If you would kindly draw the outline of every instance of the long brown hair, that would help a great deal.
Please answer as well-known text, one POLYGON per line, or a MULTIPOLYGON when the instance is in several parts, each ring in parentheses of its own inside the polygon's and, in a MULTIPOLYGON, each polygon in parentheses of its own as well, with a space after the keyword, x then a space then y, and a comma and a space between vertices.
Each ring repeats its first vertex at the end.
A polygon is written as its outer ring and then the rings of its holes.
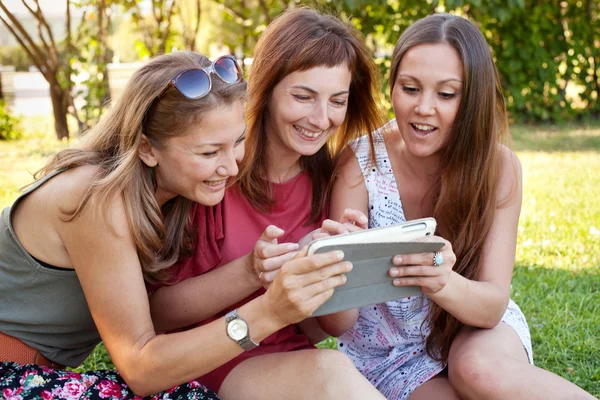
POLYGON ((350 91, 346 116, 343 123, 327 144, 314 155, 301 157, 300 162, 311 178, 313 188, 311 222, 319 218, 328 202, 331 185, 335 172, 336 161, 340 151, 350 141, 377 128, 382 122, 382 115, 377 97, 380 90, 378 71, 361 35, 356 29, 333 16, 322 14, 312 9, 300 8, 287 11, 269 25, 258 41, 248 82, 249 96, 246 113, 247 129, 247 147, 253 150, 247 152, 240 168, 238 183, 242 191, 256 209, 267 212, 272 203, 271 187, 268 181, 266 151, 268 141, 265 127, 268 114, 268 104, 274 88, 284 77, 296 71, 303 71, 320 66, 331 67, 347 65, 351 73, 350 91))
POLYGON ((143 133, 154 146, 164 146, 169 137, 185 134, 192 125, 199 124, 206 113, 222 105, 245 99, 246 91, 246 82, 229 85, 212 76, 212 89, 209 95, 197 100, 188 100, 174 89, 169 89, 159 101, 154 100, 172 78, 184 70, 208 66, 211 62, 204 56, 190 52, 177 52, 156 57, 141 67, 134 73, 117 101, 103 117, 98 124, 83 136, 82 141, 77 147, 61 151, 44 167, 34 175, 38 179, 56 171, 62 171, 84 165, 99 165, 98 173, 75 210, 63 210, 67 221, 76 217, 90 200, 95 199, 94 204, 107 218, 109 206, 107 202, 117 196, 121 196, 125 204, 127 216, 145 278, 151 283, 166 280, 165 269, 177 261, 180 254, 189 250, 193 241, 190 213, 191 201, 179 196, 160 207, 155 198, 156 184, 154 171, 140 160, 138 153, 143 133))
MULTIPOLYGON (((457 259, 453 270, 470 280, 478 279, 482 250, 498 206, 497 191, 501 161, 499 143, 507 131, 507 120, 504 99, 498 73, 487 44, 481 32, 466 19, 448 14, 436 14, 417 21, 405 30, 397 42, 393 53, 390 80, 393 89, 402 57, 413 47, 428 43, 447 43, 457 51, 463 63, 462 97, 448 143, 442 152, 440 166, 440 177, 434 188, 434 207, 433 216, 438 222, 438 233, 451 242, 457 259)), ((463 324, 433 301, 427 322, 431 330, 427 340, 427 352, 435 358, 447 361, 450 346, 463 324)))

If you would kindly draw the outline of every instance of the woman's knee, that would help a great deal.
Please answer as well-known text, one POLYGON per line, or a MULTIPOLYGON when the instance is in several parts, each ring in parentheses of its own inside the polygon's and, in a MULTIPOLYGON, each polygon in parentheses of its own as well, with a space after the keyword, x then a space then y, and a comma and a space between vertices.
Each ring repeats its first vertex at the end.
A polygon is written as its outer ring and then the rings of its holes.
POLYGON ((499 354, 492 352, 486 352, 475 349, 452 353, 448 362, 448 373, 449 381, 458 393, 467 398, 480 398, 492 396, 498 393, 502 393, 502 388, 503 380, 500 378, 505 375, 510 367, 511 360, 499 354))
POLYGON ((325 349, 316 349, 318 350, 311 351, 312 361, 315 367, 315 374, 320 374, 325 371, 328 374, 347 374, 349 370, 358 372, 350 359, 343 353, 337 350, 325 349))
POLYGON ((314 365, 313 373, 314 379, 319 380, 324 390, 330 389, 335 391, 339 391, 340 385, 350 386, 361 383, 365 379, 356 368, 350 359, 343 353, 339 351, 327 349, 319 349, 312 352, 312 362, 314 365))

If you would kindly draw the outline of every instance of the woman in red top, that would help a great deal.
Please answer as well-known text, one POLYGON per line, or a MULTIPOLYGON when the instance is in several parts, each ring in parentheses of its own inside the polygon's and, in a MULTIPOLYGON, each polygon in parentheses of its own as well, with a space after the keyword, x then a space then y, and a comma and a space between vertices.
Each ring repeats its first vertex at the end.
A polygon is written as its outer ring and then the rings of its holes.
MULTIPOLYGON (((258 42, 249 81, 249 99, 247 107, 247 148, 252 150, 246 153, 236 185, 227 190, 224 201, 216 207, 197 206, 194 218, 200 233, 195 255, 180 262, 174 285, 156 290, 151 299, 156 330, 180 329, 219 318, 264 293, 282 264, 294 255, 302 244, 321 234, 336 234, 352 228, 352 224, 341 224, 326 219, 330 188, 339 149, 362 133, 372 131, 382 119, 374 96, 378 91, 377 69, 361 37, 354 29, 335 18, 307 9, 296 9, 285 13, 268 27, 258 42)), ((335 351, 314 348, 307 335, 327 326, 328 316, 308 320, 298 326, 290 325, 263 340, 253 348, 199 379, 225 399, 302 398, 382 398, 359 373, 345 356, 335 351)), ((348 209, 345 219, 365 228, 367 221, 363 214, 348 209)))

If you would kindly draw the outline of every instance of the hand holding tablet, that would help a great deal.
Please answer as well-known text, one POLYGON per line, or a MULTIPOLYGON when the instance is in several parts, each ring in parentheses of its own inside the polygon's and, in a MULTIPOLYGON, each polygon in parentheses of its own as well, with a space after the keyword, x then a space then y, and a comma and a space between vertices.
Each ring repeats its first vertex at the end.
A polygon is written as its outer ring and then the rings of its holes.
POLYGON ((344 260, 352 262, 354 268, 346 274, 347 282, 336 289, 332 297, 314 312, 313 316, 325 315, 349 309, 411 296, 419 293, 420 289, 414 286, 397 287, 392 285, 393 278, 389 276, 389 269, 393 267, 392 257, 399 254, 424 253, 428 252, 435 253, 443 247, 444 243, 430 242, 411 242, 416 238, 434 235, 436 222, 432 217, 390 226, 377 228, 314 240, 309 246, 307 255, 335 250, 342 250, 345 255, 344 260))

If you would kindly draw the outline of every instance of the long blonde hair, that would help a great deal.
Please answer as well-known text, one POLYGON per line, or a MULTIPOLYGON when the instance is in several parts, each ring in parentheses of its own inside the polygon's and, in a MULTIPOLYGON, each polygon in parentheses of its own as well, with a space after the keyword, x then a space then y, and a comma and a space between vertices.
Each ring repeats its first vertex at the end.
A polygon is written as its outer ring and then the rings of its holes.
POLYGON ((199 124, 206 113, 218 107, 245 99, 246 83, 226 84, 212 75, 212 89, 209 95, 197 100, 188 100, 171 87, 160 100, 154 101, 171 79, 185 70, 209 66, 211 62, 204 56, 190 52, 177 52, 156 57, 137 70, 132 76, 118 100, 103 117, 99 123, 82 137, 80 144, 75 147, 61 151, 44 167, 35 174, 36 180, 52 173, 86 165, 98 166, 98 172, 75 210, 63 210, 66 222, 76 218, 87 203, 94 198, 94 205, 108 217, 109 201, 119 195, 123 199, 129 224, 145 278, 150 282, 164 282, 167 278, 165 269, 175 263, 181 254, 190 251, 194 238, 192 233, 190 213, 192 201, 178 196, 160 207, 155 198, 156 183, 154 170, 143 163, 137 154, 144 134, 153 146, 163 146, 169 137, 185 134, 192 125, 199 124))

